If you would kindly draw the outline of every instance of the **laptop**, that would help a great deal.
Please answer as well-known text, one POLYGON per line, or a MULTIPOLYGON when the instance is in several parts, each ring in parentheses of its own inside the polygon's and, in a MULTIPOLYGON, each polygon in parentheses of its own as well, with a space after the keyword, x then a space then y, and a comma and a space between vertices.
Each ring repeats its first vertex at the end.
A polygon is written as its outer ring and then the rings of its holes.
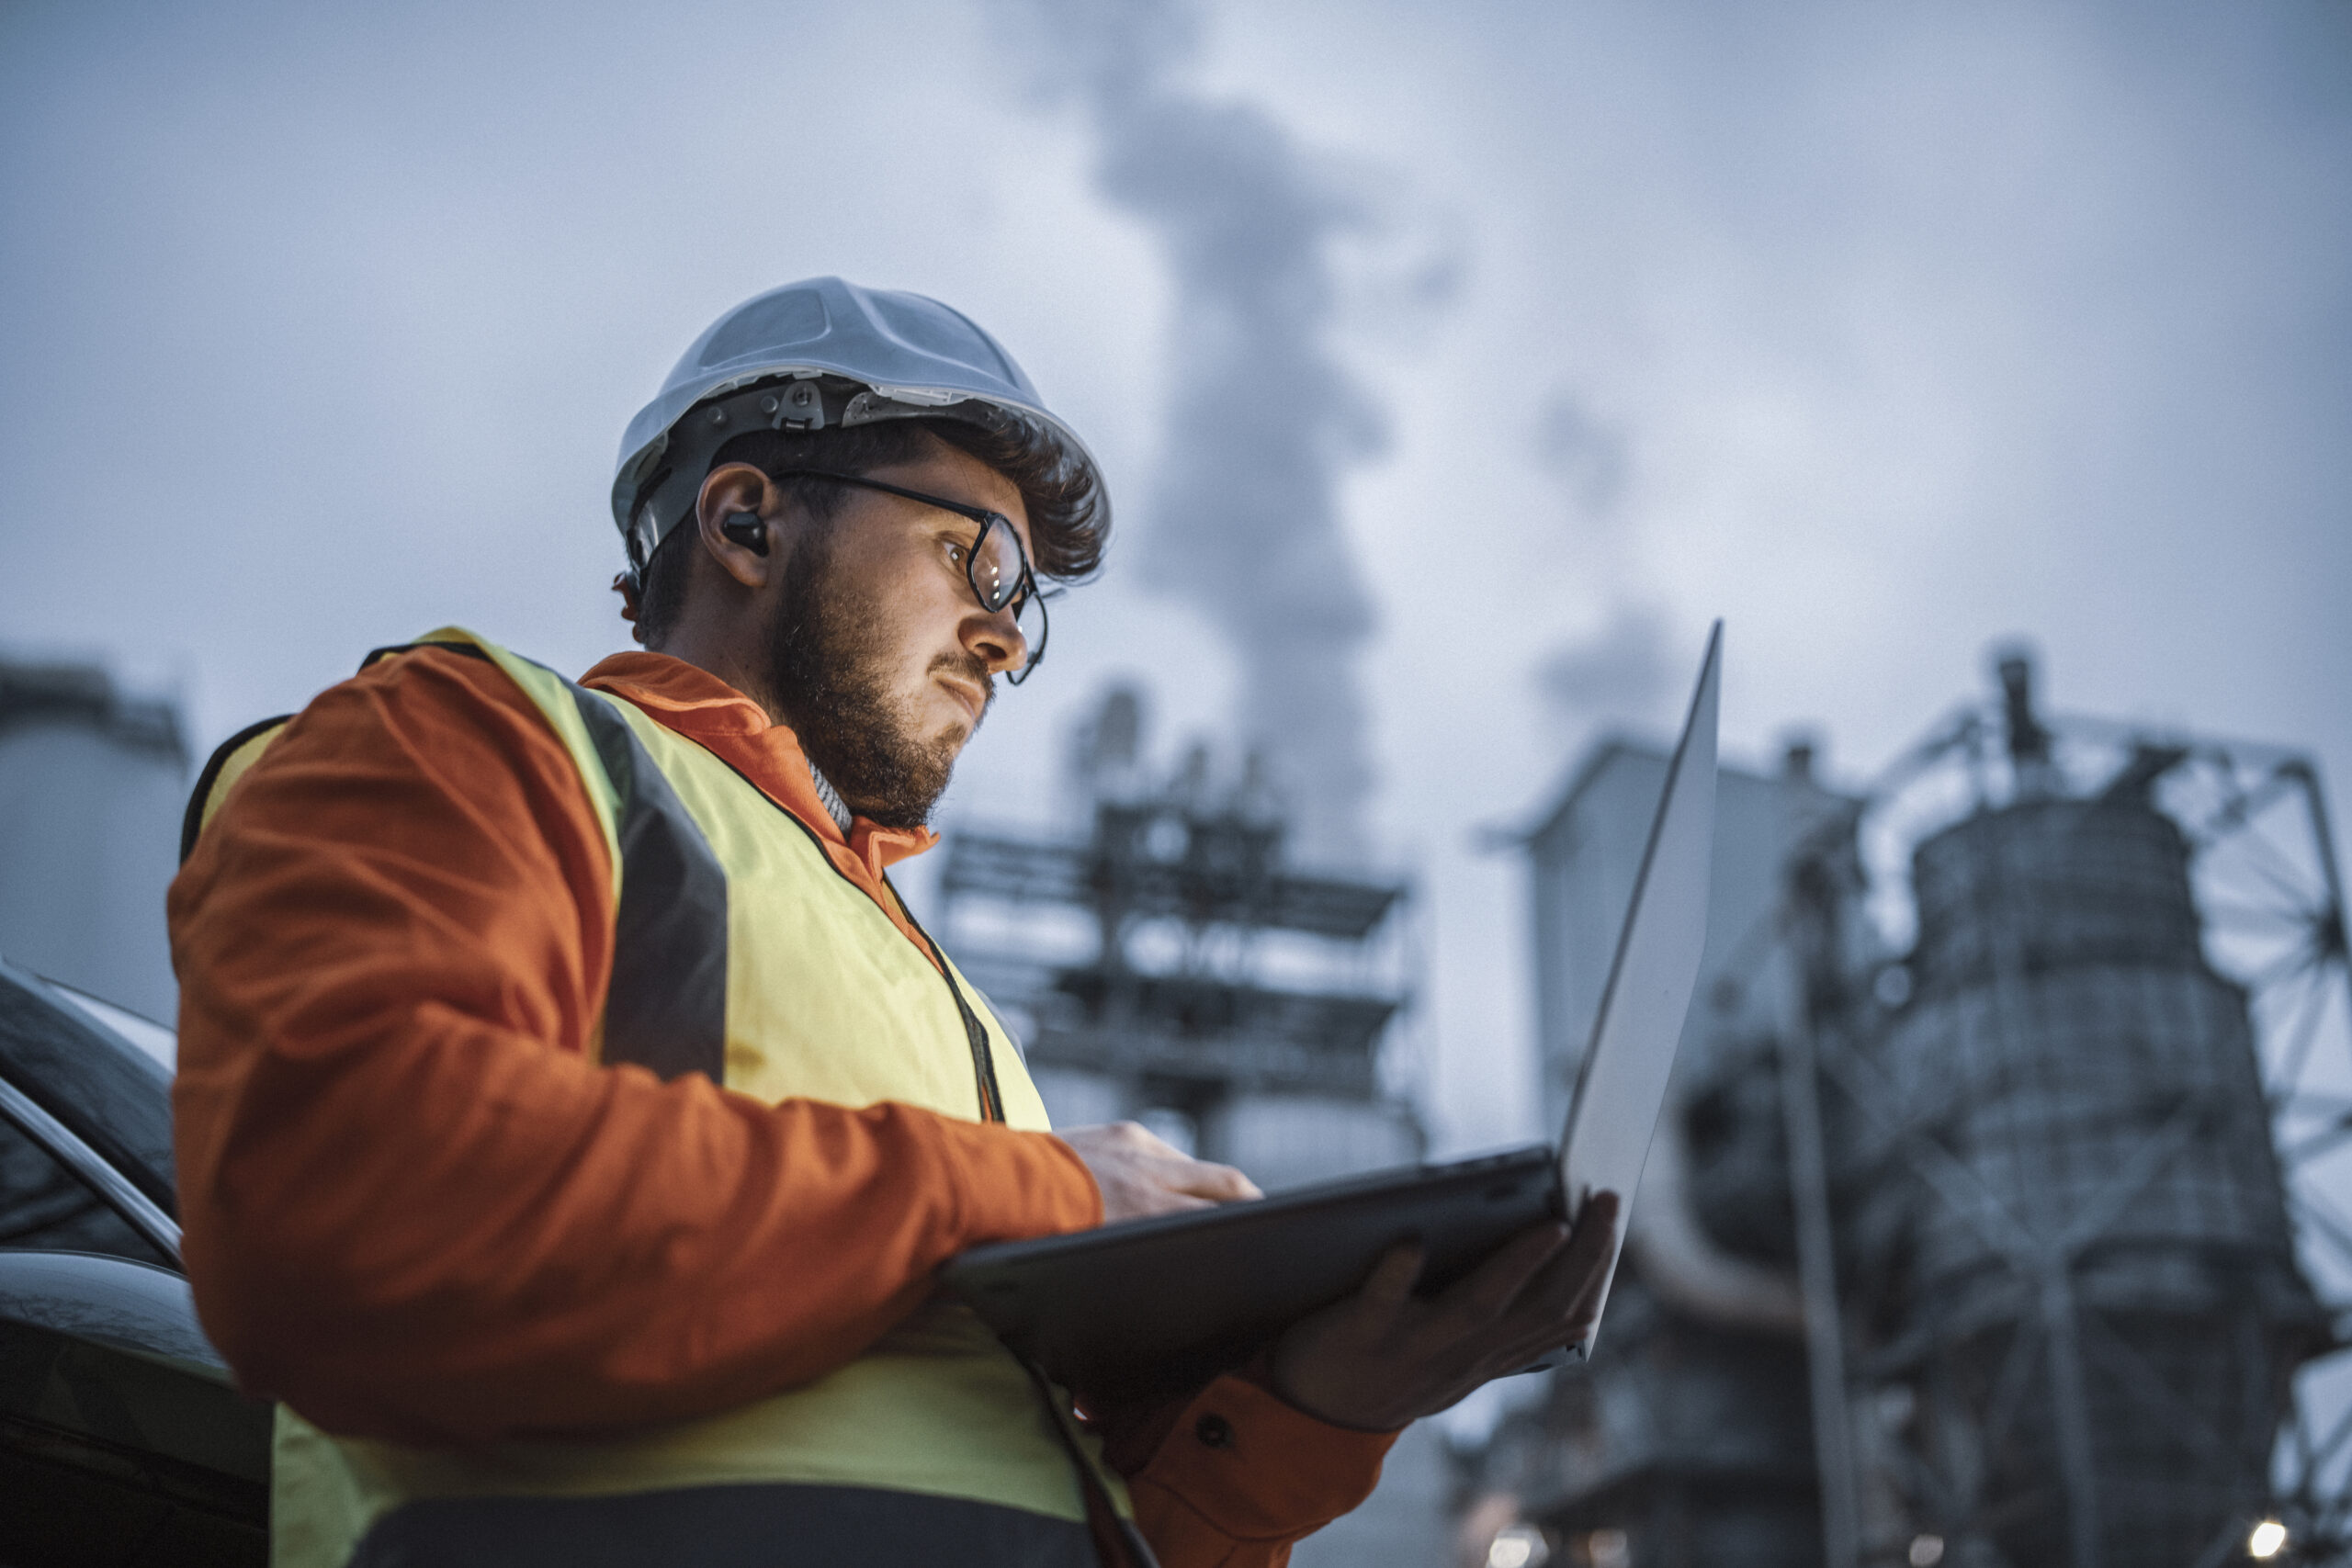
MULTIPOLYGON (((1292 1323, 1356 1291, 1384 1251, 1402 1240, 1420 1241, 1427 1259, 1419 1289, 1431 1294, 1462 1278, 1513 1234, 1555 1217, 1573 1224, 1592 1193, 1616 1191, 1628 1217, 1667 1089, 1705 944, 1713 852, 1722 626, 1713 627, 1684 727, 1673 754, 1559 1142, 1448 1163, 1413 1166, 1312 1185, 1264 1199, 967 1250, 943 1269, 943 1284, 992 1326, 1007 1346, 1068 1388, 1112 1400, 1168 1398, 1247 1360, 1292 1323)), ((1541 1363, 1553 1366, 1589 1357, 1599 1330, 1600 1309, 1585 1339, 1541 1363)), ((1600 1302, 1604 1307, 1624 1235, 1621 1219, 1600 1302)))

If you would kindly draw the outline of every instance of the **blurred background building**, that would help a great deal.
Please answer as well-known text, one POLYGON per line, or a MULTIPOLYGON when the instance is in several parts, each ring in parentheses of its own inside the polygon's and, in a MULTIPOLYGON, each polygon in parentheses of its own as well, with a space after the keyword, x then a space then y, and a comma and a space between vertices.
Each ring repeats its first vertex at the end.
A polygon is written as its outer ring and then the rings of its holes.
POLYGON ((77 662, 0 660, 0 953, 12 962, 168 1025, 176 1018, 176 996, 165 936, 164 894, 177 867, 177 842, 188 777, 188 756, 176 704, 127 694, 101 666, 77 662))
MULTIPOLYGON (((2348 1399, 2336 1350, 2352 1232, 2328 1193, 2352 1122, 2341 888, 2314 768, 2292 751, 2041 713, 2025 656, 2007 654, 1993 703, 1965 706, 1860 795, 1820 785, 1803 746, 1776 778, 1724 773, 1710 943, 1670 1107, 1633 1215, 1627 1267, 1591 1368, 1561 1375, 1464 1456, 1458 1560, 1497 1567, 1679 1568, 1686 1564, 2212 1568, 2228 1562, 2344 1560, 2348 1399)), ((1653 750, 1605 743, 1523 843, 1531 862, 1547 1116, 1572 1080, 1665 761, 1653 750)))

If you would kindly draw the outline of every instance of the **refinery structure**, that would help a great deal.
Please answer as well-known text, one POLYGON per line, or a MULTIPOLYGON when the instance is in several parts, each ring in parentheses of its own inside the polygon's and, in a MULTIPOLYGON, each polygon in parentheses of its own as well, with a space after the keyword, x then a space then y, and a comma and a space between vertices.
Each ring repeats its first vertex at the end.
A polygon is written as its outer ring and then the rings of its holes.
MULTIPOLYGON (((1724 771, 1709 947, 1668 1111, 1634 1212, 1627 1257, 1596 1361, 1525 1404, 1461 1462, 1461 1561, 1500 1567, 2209 1568, 2248 1561, 2346 1562, 2352 1357, 2339 1354, 2352 1254, 2352 1042, 2340 880, 2316 770, 2293 751, 2043 714, 2026 658, 2007 656, 1991 702, 1965 706, 1861 794, 1825 788, 1799 747, 1775 777, 1724 771)), ((1665 767, 1657 751, 1617 742, 1600 747, 1523 841, 1532 867, 1546 1114, 1571 1078, 1665 767)))
POLYGON ((1069 784, 1084 838, 964 828, 948 836, 940 886, 947 944, 1023 1043, 1027 1063, 1057 1124, 1138 1118, 1203 1156, 1239 1165, 1267 1188, 1414 1160, 1423 1145, 1395 1037, 1412 982, 1409 906, 1405 884, 1295 866, 1286 853, 1283 815, 1254 761, 1222 781, 1199 746, 1173 769, 1155 769, 1146 745, 1140 696, 1118 687, 1074 738, 1069 784))

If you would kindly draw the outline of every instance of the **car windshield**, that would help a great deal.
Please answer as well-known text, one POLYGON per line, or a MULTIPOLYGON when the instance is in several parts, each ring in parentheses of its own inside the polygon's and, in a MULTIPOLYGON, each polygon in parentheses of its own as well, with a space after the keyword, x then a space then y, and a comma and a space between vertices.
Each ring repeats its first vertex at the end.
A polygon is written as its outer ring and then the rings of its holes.
MULTIPOLYGON (((0 963, 0 1085, 59 1125, 166 1214, 174 1211, 168 1100, 169 1074, 151 1042, 131 1038, 140 1029, 169 1038, 161 1027, 0 963)), ((0 1248, 92 1252, 176 1268, 40 1134, 0 1114, 0 1248)))

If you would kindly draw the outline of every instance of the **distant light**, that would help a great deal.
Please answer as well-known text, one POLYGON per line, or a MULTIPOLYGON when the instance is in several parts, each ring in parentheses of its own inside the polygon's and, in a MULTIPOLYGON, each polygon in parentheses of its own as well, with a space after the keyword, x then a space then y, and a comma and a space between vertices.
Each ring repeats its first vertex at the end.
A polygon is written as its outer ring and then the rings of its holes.
POLYGON ((1941 1537, 1932 1534, 1922 1534, 1914 1538, 1908 1546, 1907 1560, 1912 1568, 1936 1568, 1945 1554, 1945 1543, 1941 1537))
POLYGON ((2248 1554, 2256 1560, 2267 1560, 2275 1557, 2286 1547, 2290 1534, 2282 1523, 2275 1519, 2264 1519, 2256 1524, 2250 1533, 2247 1543, 2248 1554))
POLYGON ((1587 1540, 1587 1553, 1595 1568, 1627 1568, 1630 1559, 1627 1539, 1623 1531, 1616 1529, 1595 1530, 1587 1540))
POLYGON ((1549 1558, 1549 1549, 1540 1530, 1531 1525, 1520 1524, 1507 1527, 1496 1534, 1487 1556, 1487 1568, 1539 1568, 1549 1558))

